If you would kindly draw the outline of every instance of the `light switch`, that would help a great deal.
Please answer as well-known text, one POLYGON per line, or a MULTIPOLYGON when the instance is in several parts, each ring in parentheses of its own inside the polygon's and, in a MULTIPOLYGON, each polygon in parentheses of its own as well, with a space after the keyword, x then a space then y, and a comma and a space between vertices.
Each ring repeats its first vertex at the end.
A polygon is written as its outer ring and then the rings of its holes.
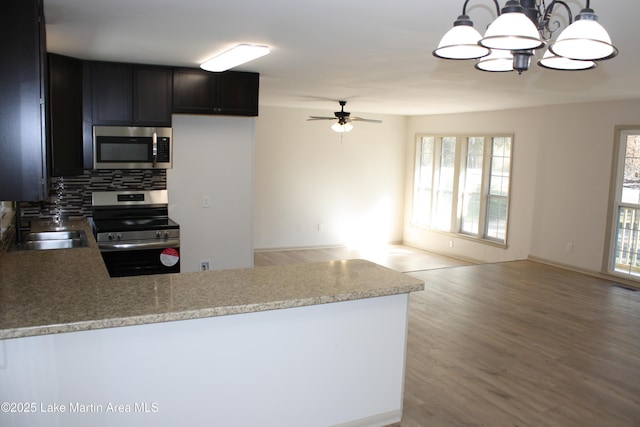
POLYGON ((203 195, 202 198, 202 207, 205 208, 209 208, 211 205, 211 199, 209 195, 203 195))

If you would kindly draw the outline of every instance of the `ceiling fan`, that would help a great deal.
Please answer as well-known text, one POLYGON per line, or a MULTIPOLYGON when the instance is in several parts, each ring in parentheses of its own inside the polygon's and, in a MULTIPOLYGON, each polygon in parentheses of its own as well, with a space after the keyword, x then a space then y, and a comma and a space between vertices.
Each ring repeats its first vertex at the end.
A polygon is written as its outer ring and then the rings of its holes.
POLYGON ((344 107, 348 101, 342 100, 339 101, 342 110, 334 112, 335 117, 310 116, 306 121, 323 120, 338 120, 331 127, 333 131, 340 132, 348 132, 353 129, 353 125, 349 122, 355 121, 359 121, 375 123, 382 123, 382 120, 368 119, 357 117, 351 117, 349 112, 344 111, 344 107))

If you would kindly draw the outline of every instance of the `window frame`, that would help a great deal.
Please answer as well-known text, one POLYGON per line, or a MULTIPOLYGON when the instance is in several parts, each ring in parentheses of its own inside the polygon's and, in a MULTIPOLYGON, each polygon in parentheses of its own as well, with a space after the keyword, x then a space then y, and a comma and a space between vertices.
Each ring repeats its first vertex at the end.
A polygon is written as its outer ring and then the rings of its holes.
POLYGON ((610 196, 609 211, 607 217, 607 227, 606 242, 607 248, 603 262, 603 272, 609 275, 636 282, 640 281, 640 273, 636 274, 626 273, 616 268, 616 252, 617 248, 619 211, 621 207, 633 209, 640 209, 640 202, 636 204, 627 203, 622 201, 624 182, 625 163, 626 159, 627 139, 629 135, 640 135, 640 125, 634 125, 630 126, 616 126, 615 129, 611 176, 610 196))
POLYGON ((483 133, 421 133, 415 135, 414 150, 414 166, 412 187, 412 198, 410 224, 414 227, 436 233, 440 233, 502 248, 506 248, 508 244, 510 207, 513 181, 514 134, 504 133, 483 133), (494 138, 509 138, 510 146, 506 223, 504 241, 488 236, 488 209, 494 138), (482 180, 477 235, 463 230, 463 199, 465 189, 467 168, 469 138, 483 138, 482 180), (439 229, 435 226, 437 209, 435 196, 437 192, 442 140, 450 137, 455 138, 456 142, 454 174, 454 193, 452 199, 450 226, 448 231, 439 229), (431 186, 430 217, 431 223, 427 225, 416 221, 417 210, 416 201, 419 184, 418 177, 422 159, 422 144, 423 138, 434 138, 431 186))

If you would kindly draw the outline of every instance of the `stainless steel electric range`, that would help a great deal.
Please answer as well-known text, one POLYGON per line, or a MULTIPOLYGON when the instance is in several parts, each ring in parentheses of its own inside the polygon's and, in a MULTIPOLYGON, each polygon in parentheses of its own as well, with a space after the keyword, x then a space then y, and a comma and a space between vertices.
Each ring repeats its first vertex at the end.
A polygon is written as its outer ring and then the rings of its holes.
POLYGON ((168 199, 167 190, 147 190, 143 191, 109 191, 92 193, 92 227, 99 248, 110 275, 114 277, 172 273, 180 273, 180 232, 179 225, 168 217, 168 199))

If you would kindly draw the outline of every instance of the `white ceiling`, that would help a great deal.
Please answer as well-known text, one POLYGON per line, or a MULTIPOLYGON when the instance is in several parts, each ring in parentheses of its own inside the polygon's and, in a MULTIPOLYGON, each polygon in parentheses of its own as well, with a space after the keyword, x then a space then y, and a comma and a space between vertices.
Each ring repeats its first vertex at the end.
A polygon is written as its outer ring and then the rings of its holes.
MULTIPOLYGON (((621 53, 616 58, 601 62, 595 70, 578 72, 551 71, 534 66, 527 73, 487 73, 474 70, 472 61, 446 61, 433 57, 431 52, 462 10, 463 0, 325 0, 321 1, 287 0, 260 1, 256 0, 44 0, 48 51, 86 59, 197 67, 202 61, 239 43, 263 44, 271 47, 272 53, 237 69, 261 73, 260 105, 318 109, 319 113, 337 110, 337 99, 349 100, 348 110, 357 113, 416 115, 503 109, 533 106, 619 99, 640 98, 640 28, 637 24, 640 8, 639 0, 592 0, 591 5, 621 53)), ((495 8, 490 0, 469 1, 468 13, 481 33, 495 16, 495 8)), ((566 0, 576 15, 585 5, 585 0, 566 0)), ((559 10, 557 16, 562 20, 564 13, 559 10)))

